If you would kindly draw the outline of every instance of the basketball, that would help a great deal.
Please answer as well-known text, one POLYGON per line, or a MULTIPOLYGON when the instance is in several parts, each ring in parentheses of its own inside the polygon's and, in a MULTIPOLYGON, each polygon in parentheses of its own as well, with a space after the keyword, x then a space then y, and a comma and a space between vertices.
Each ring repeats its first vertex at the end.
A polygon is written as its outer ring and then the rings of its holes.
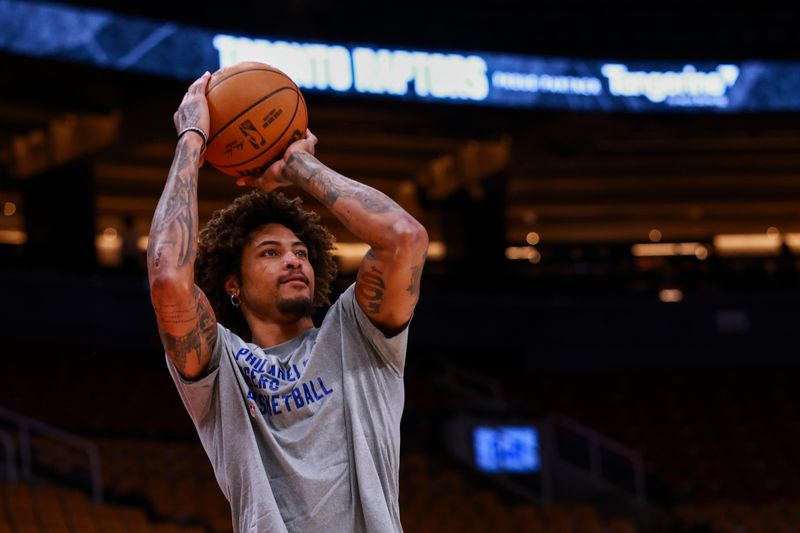
POLYGON ((269 65, 256 62, 241 62, 218 70, 210 78, 206 92, 210 115, 210 125, 205 160, 224 173, 237 177, 260 176, 270 165, 281 157, 288 146, 297 139, 304 137, 307 126, 307 112, 304 99, 296 84, 282 71, 269 65))

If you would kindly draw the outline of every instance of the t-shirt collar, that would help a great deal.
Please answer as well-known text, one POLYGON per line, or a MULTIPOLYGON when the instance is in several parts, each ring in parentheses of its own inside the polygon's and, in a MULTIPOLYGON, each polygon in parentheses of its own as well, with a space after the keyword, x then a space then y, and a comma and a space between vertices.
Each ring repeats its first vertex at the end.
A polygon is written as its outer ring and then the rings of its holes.
MULTIPOLYGON (((284 342, 270 347, 258 347, 266 354, 271 354, 279 356, 287 355, 299 347, 306 339, 315 337, 318 329, 314 327, 308 329, 295 337, 284 342)), ((253 347, 258 345, 250 343, 253 347)))

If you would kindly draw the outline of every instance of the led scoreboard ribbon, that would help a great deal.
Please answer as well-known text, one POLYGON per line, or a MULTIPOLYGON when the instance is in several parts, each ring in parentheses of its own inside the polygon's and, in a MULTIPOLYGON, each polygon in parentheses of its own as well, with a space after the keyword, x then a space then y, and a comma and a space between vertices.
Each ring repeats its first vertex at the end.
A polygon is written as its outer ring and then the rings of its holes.
POLYGON ((302 89, 350 96, 371 95, 420 101, 511 107, 601 112, 687 112, 800 111, 800 63, 747 61, 738 63, 691 62, 605 61, 539 57, 493 53, 465 53, 391 49, 342 44, 309 43, 221 34, 205 29, 116 14, 111 12, 15 0, 0 0, 0 51, 81 63, 117 70, 125 70, 189 80, 203 72, 244 60, 264 61, 286 71, 302 89))

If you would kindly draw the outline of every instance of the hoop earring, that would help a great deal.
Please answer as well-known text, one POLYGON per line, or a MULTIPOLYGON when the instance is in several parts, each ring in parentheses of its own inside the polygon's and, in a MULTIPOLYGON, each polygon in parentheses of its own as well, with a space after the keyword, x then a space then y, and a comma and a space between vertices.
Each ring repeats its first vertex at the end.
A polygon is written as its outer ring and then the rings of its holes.
POLYGON ((231 293, 230 297, 230 301, 233 306, 238 308, 239 307, 241 302, 237 292, 235 293, 231 293))

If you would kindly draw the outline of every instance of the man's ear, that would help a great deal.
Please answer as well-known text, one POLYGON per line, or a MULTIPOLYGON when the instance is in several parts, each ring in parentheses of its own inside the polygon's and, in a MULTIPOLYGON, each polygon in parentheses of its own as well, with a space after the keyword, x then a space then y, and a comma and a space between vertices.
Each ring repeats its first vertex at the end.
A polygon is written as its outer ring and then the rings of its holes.
POLYGON ((226 277, 224 284, 225 291, 228 295, 239 294, 241 290, 239 281, 238 276, 231 274, 226 277))

